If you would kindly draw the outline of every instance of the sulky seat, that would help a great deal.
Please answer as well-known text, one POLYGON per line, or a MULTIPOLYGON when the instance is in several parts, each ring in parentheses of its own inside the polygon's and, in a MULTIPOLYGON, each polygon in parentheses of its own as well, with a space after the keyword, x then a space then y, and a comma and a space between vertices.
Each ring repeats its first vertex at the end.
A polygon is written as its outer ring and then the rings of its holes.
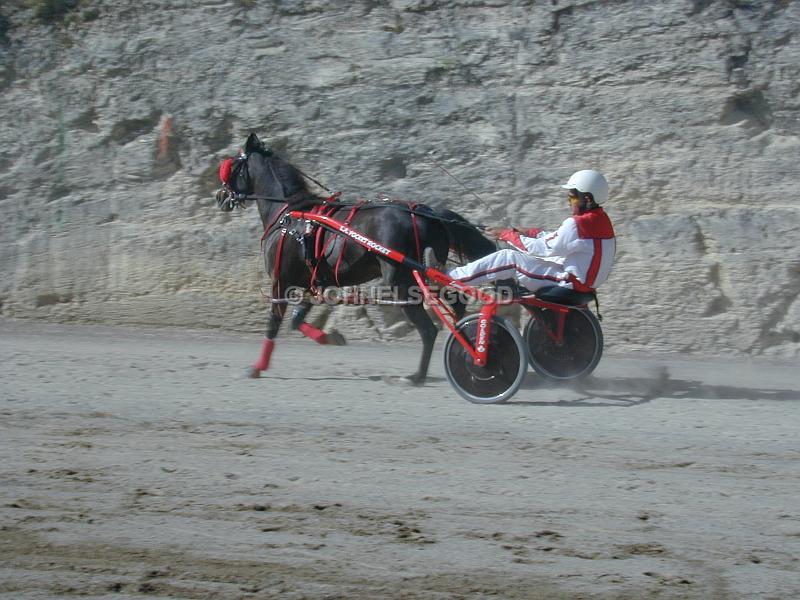
POLYGON ((585 305, 597 298, 593 292, 580 292, 564 287, 555 285, 537 289, 534 293, 537 299, 547 302, 572 306, 578 306, 585 305))

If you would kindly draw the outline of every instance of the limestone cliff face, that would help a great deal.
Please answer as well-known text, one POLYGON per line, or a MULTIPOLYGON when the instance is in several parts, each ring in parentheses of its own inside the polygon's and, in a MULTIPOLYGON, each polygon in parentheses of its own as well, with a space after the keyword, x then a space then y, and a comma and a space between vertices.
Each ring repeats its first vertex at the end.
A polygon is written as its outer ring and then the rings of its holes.
MULTIPOLYGON (((788 0, 628 0, 365 0, 346 3, 322 0, 201 0, 193 2, 92 1, 93 13, 75 11, 58 25, 37 25, 30 10, 4 6, 5 37, 0 46, 0 208, 0 304, 4 316, 260 330, 266 311, 260 294, 259 221, 256 212, 221 214, 212 200, 217 164, 255 130, 302 168, 350 197, 392 196, 447 204, 476 221, 556 227, 568 209, 560 184, 578 168, 595 167, 606 173, 612 188, 607 208, 619 232, 618 263, 601 296, 608 346, 702 353, 738 352, 792 357, 800 354, 800 212, 796 202, 800 138, 800 2, 788 0), (483 204, 429 163, 429 151, 483 200, 483 204)), ((333 318, 364 335, 380 335, 393 321, 378 312, 337 309, 333 318)))

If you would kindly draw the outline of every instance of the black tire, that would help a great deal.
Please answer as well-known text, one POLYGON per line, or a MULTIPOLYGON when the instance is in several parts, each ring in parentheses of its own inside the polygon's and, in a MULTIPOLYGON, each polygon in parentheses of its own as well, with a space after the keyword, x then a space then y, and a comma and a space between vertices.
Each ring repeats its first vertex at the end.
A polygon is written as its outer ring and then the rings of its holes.
POLYGON ((571 308, 567 314, 564 326, 563 342, 559 344, 548 335, 548 330, 554 334, 557 332, 559 311, 536 307, 530 310, 531 318, 524 330, 524 335, 528 358, 531 366, 541 376, 549 380, 560 381, 579 379, 587 376, 593 372, 601 358, 603 350, 603 336, 599 321, 588 308, 571 308))
MULTIPOLYGON (((518 330, 501 317, 493 317, 490 330, 488 356, 488 361, 485 367, 476 366, 471 356, 451 333, 444 348, 444 365, 448 380, 460 395, 468 401, 479 404, 490 404, 503 403, 513 396, 522 384, 527 368, 525 345, 518 330)), ((473 345, 476 338, 478 315, 474 314, 461 319, 456 325, 457 330, 473 345)))

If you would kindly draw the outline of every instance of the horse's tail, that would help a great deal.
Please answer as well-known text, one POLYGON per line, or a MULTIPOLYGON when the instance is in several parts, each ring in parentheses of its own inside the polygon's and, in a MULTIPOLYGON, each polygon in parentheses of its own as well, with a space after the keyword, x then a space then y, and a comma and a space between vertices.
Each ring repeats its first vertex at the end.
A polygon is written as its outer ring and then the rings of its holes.
POLYGON ((436 215, 442 219, 449 237, 450 249, 458 255, 461 260, 475 260, 496 251, 497 247, 495 243, 482 235, 479 228, 457 213, 448 209, 436 209, 436 215))

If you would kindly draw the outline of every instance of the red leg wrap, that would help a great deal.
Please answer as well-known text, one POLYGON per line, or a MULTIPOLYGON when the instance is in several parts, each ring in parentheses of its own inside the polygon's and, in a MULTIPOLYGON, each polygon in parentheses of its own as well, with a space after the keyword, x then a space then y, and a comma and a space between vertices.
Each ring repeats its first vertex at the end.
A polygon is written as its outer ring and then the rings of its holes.
POLYGON ((274 340, 269 339, 265 339, 263 343, 261 353, 259 359, 253 366, 254 369, 261 371, 268 370, 271 355, 274 349, 275 344, 274 340))
POLYGON ((324 331, 303 321, 297 329, 307 337, 320 344, 328 344, 327 335, 324 331))

